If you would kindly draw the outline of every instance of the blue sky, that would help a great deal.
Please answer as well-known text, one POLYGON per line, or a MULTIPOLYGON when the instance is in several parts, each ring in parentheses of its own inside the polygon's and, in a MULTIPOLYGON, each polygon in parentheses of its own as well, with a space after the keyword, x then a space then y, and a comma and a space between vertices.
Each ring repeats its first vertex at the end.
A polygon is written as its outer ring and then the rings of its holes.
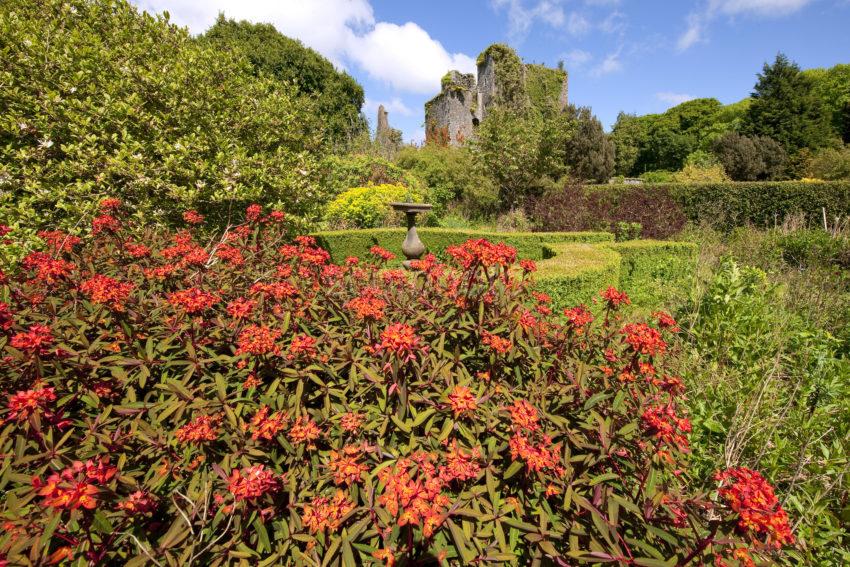
POLYGON ((198 34, 211 25, 219 11, 232 18, 273 23, 278 29, 312 47, 352 74, 364 87, 367 99, 366 114, 373 123, 378 103, 388 107, 391 125, 403 131, 405 140, 419 141, 424 137, 424 102, 439 91, 439 78, 450 68, 473 71, 475 56, 492 42, 510 43, 526 61, 554 66, 563 59, 570 74, 570 101, 591 107, 608 129, 621 110, 641 114, 658 112, 692 97, 715 97, 727 104, 747 97, 764 62, 781 50, 804 68, 850 63, 850 0, 453 0, 131 0, 148 11, 169 10, 172 20, 198 34))

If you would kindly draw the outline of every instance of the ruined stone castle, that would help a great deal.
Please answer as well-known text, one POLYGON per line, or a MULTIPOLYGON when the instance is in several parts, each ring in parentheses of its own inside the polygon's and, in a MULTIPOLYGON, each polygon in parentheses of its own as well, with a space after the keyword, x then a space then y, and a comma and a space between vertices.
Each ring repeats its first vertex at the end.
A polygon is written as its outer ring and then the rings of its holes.
POLYGON ((529 107, 539 109, 549 106, 563 110, 567 106, 568 86, 568 73, 561 68, 554 69, 534 64, 525 64, 510 47, 500 44, 493 44, 480 54, 477 61, 477 76, 452 70, 443 77, 441 92, 425 104, 426 141, 446 145, 459 145, 473 137, 478 126, 492 109, 499 106, 517 108, 529 107))

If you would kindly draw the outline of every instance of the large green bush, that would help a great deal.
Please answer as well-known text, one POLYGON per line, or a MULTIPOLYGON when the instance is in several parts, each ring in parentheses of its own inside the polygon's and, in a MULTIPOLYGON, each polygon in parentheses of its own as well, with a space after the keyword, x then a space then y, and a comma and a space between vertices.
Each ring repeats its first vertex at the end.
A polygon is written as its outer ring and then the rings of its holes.
POLYGON ((374 228, 391 224, 397 224, 392 221, 401 213, 394 213, 389 204, 393 202, 416 202, 421 201, 422 196, 401 185, 380 184, 361 187, 354 187, 340 194, 328 204, 325 217, 326 222, 333 226, 349 228, 374 228))
POLYGON ((211 220, 226 219, 233 203, 258 200, 283 206, 294 216, 316 218, 324 199, 317 182, 316 160, 321 144, 321 127, 312 103, 281 82, 256 76, 246 58, 192 39, 186 30, 169 23, 166 17, 141 13, 125 0, 11 0, 0 5, 0 217, 29 230, 50 225, 73 225, 93 211, 100 195, 118 193, 147 219, 174 220, 185 207, 203 209, 211 220))

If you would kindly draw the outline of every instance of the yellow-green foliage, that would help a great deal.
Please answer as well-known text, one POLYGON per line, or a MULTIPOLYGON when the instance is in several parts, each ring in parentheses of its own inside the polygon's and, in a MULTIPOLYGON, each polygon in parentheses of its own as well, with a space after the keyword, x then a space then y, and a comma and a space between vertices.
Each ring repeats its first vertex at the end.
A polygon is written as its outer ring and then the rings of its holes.
POLYGON ((412 193, 410 189, 400 185, 383 184, 351 188, 337 196, 327 207, 326 219, 329 223, 348 227, 367 228, 375 228, 386 224, 392 219, 392 210, 388 203, 396 201, 421 200, 421 195, 417 193, 412 193))
POLYGON ((701 166, 694 164, 686 164, 682 170, 673 174, 674 183, 705 183, 726 182, 731 181, 721 164, 717 164, 706 166, 701 166))

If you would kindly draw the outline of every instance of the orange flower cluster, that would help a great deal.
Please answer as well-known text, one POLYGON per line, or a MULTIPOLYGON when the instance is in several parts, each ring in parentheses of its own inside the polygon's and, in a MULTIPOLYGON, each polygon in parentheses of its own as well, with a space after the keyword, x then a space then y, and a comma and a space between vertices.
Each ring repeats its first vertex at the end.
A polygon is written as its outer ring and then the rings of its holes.
POLYGON ((468 387, 459 385, 457 385, 448 396, 448 403, 454 413, 455 418, 466 412, 474 412, 477 408, 477 400, 468 387))
POLYGON ((569 323, 573 329, 582 329, 587 325, 593 322, 594 318, 591 312, 583 304, 575 307, 569 308, 564 310, 564 314, 567 318, 569 323))
POLYGON ((342 490, 338 490, 332 500, 326 497, 316 497, 309 504, 305 505, 301 515, 302 523, 313 533, 323 532, 326 530, 333 532, 337 530, 343 519, 355 506, 348 498, 342 490))
POLYGON ((380 289, 372 287, 367 287, 362 289, 359 296, 352 299, 345 306, 350 310, 360 319, 370 321, 377 321, 382 319, 384 315, 384 310, 387 306, 387 302, 379 297, 382 293, 380 289))
POLYGON ((296 287, 290 283, 285 281, 266 283, 260 282, 254 284, 248 292, 252 295, 262 295, 266 297, 271 297, 277 301, 298 295, 298 291, 296 287))
POLYGON ((151 252, 150 248, 145 245, 131 242, 127 242, 124 246, 127 253, 132 257, 137 259, 144 258, 150 256, 151 252))
POLYGON ((55 253, 72 251, 73 247, 82 242, 80 238, 58 230, 51 231, 38 231, 37 236, 46 242, 49 250, 55 253))
POLYGON ((600 295, 606 302, 608 308, 615 309, 622 305, 627 305, 631 304, 631 300, 625 292, 621 292, 613 286, 609 286, 606 290, 602 291, 600 295))
POLYGON ((280 479, 272 470, 268 469, 262 464, 258 464, 238 470, 234 470, 228 480, 228 489, 234 496, 236 501, 249 500, 258 498, 268 493, 272 493, 276 491, 280 488, 280 479))
POLYGON ((113 233, 119 231, 121 227, 120 221, 116 218, 108 214, 104 214, 94 218, 92 222, 92 235, 97 235, 103 233, 113 233))
POLYGON ((40 387, 25 391, 20 391, 10 396, 7 405, 9 412, 6 417, 6 421, 25 421, 31 415, 43 412, 48 404, 56 399, 55 391, 53 387, 40 387))
POLYGON ((251 325, 244 328, 240 333, 238 339, 238 343, 237 354, 248 354, 255 355, 276 354, 280 354, 280 347, 275 343, 282 333, 278 330, 263 326, 251 325))
POLYGON ((289 346, 288 359, 292 360, 300 357, 308 359, 315 357, 317 352, 316 345, 316 339, 306 334, 298 334, 293 337, 289 346))
POLYGON ((362 474, 367 472, 370 468, 365 464, 359 461, 362 454, 361 450, 358 446, 352 445, 348 445, 340 451, 334 450, 330 451, 330 459, 328 463, 328 467, 334 476, 334 482, 338 485, 349 485, 360 482, 362 474))
POLYGON ((218 423, 220 418, 216 416, 203 415, 196 418, 177 430, 175 434, 178 441, 182 443, 191 443, 200 444, 210 441, 215 441, 218 437, 218 423))
POLYGON ((96 304, 103 304, 108 306, 112 309, 119 312, 124 311, 124 303, 129 295, 135 287, 132 283, 122 282, 108 276, 97 274, 85 281, 80 286, 80 291, 88 296, 91 301, 96 304))
POLYGON ((381 334, 381 341, 378 349, 392 352, 400 357, 412 357, 420 347, 421 341, 412 326, 401 323, 396 323, 388 326, 381 334))
POLYGON ((32 324, 26 332, 20 332, 14 335, 11 340, 11 346, 19 350, 35 354, 43 355, 49 351, 55 340, 50 328, 44 325, 38 324, 32 324))
POLYGON ((440 477, 433 463, 434 456, 419 451, 409 458, 398 459, 394 466, 386 467, 377 472, 379 480, 384 486, 382 493, 377 500, 392 516, 398 516, 397 525, 420 525, 424 536, 429 539, 445 519, 445 509, 450 503, 450 499, 442 493, 443 481, 440 477))
POLYGON ((477 477, 480 471, 479 459, 481 459, 481 453, 479 447, 469 451, 465 451, 458 445, 456 440, 453 439, 449 445, 449 449, 445 456, 446 458, 446 464, 440 467, 440 477, 446 482, 457 480, 463 481, 473 479, 477 477))
POLYGON ((446 252, 456 260, 466 270, 479 265, 488 268, 496 265, 506 267, 515 262, 516 258, 516 249, 502 243, 494 244, 485 239, 471 239, 463 244, 447 247, 446 252))
POLYGON ((47 285, 51 285, 62 279, 68 278, 76 266, 72 263, 62 259, 54 258, 51 255, 44 252, 32 252, 22 259, 21 264, 24 269, 34 273, 34 281, 47 285))
POLYGON ((216 249, 215 253, 217 257, 233 267, 240 267, 245 264, 245 260, 241 251, 234 246, 223 244, 216 249))
POLYGON ((361 414, 350 412, 346 412, 342 417, 340 422, 343 429, 348 432, 353 432, 357 431, 365 420, 365 416, 361 414))
POLYGON ((565 475, 565 469, 560 463, 561 444, 553 445, 550 437, 542 434, 540 441, 532 439, 517 431, 509 440, 509 446, 513 460, 522 459, 530 472, 540 472, 551 471, 559 477, 565 475))
POLYGON ((257 412, 249 423, 244 425, 244 430, 251 430, 251 438, 254 440, 264 439, 265 440, 272 440, 287 426, 289 419, 287 413, 279 411, 269 415, 270 407, 263 405, 257 412))
POLYGON ((642 413, 641 418, 644 429, 664 444, 676 447, 683 451, 688 451, 689 445, 687 435, 691 430, 691 424, 688 419, 677 416, 672 406, 653 406, 648 408, 642 413))
POLYGON ((755 536, 766 536, 767 544, 778 549, 785 545, 793 544, 794 540, 787 514, 780 504, 771 485, 756 471, 743 467, 726 470, 714 476, 720 485, 719 494, 739 517, 738 528, 755 536))
POLYGON ((181 231, 174 235, 173 240, 174 244, 162 250, 161 255, 165 258, 170 260, 179 258, 182 265, 191 265, 202 266, 206 264, 209 259, 209 254, 204 248, 194 243, 192 235, 187 231, 181 231))
POLYGON ((499 354, 505 354, 509 352, 513 346, 513 343, 509 340, 488 332, 489 331, 482 331, 481 336, 481 342, 491 348, 495 352, 499 354))
POLYGON ((665 312, 659 311, 653 313, 653 317, 655 317, 658 325, 660 328, 668 330, 675 333, 680 330, 677 323, 673 317, 669 314, 665 312))
POLYGON ((183 213, 182 217, 187 224, 197 225, 202 224, 205 220, 204 216, 200 214, 194 210, 188 210, 183 213))
POLYGON ((632 349, 635 353, 645 355, 654 356, 662 353, 666 351, 667 345, 663 339, 659 331, 643 323, 631 323, 624 326, 620 332, 625 335, 625 341, 632 349))
POLYGON ((250 316, 256 306, 256 302, 247 298, 239 297, 229 302, 226 308, 228 314, 235 319, 243 319, 250 316))
POLYGON ((312 442, 319 438, 321 432, 316 423, 311 418, 304 416, 294 422, 288 434, 288 437, 292 443, 298 444, 301 443, 307 443, 309 448, 315 447, 312 442))
POLYGON ((511 415, 511 419, 514 427, 527 430, 532 432, 539 429, 539 418, 538 413, 535 407, 531 405, 528 401, 519 399, 514 401, 512 405, 507 408, 511 415))
POLYGON ((169 294, 168 300, 171 305, 177 308, 182 308, 186 313, 193 314, 201 313, 217 304, 221 299, 214 294, 194 287, 183 290, 180 290, 169 294))
POLYGON ((93 509, 97 506, 97 496, 100 492, 97 486, 105 484, 117 473, 117 469, 108 465, 108 460, 104 458, 99 461, 89 460, 85 463, 77 461, 60 473, 52 473, 45 482, 38 477, 32 477, 32 484, 38 495, 44 497, 43 506, 72 510, 80 508, 93 509))

